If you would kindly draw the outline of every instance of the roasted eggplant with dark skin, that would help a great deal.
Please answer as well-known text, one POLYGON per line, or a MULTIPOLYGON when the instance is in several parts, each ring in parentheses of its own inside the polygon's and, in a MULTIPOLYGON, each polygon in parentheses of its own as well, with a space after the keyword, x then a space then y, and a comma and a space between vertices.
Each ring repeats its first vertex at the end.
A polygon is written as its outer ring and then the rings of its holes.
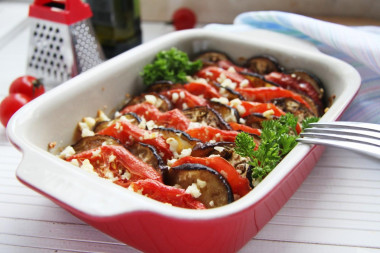
POLYGON ((119 141, 115 138, 110 136, 102 135, 95 135, 93 136, 89 136, 81 138, 80 140, 73 145, 72 146, 74 149, 76 153, 80 153, 84 151, 91 150, 103 145, 121 145, 119 141))
POLYGON ((232 191, 230 186, 226 179, 217 171, 209 167, 199 164, 187 163, 169 169, 164 171, 164 183, 172 186, 177 185, 184 189, 188 189, 188 187, 194 185, 199 190, 200 194, 197 199, 201 202, 208 208, 213 208, 222 206, 232 202, 234 200, 232 191))
POLYGON ((161 172, 162 169, 166 167, 166 166, 162 158, 158 153, 154 146, 147 144, 139 142, 127 147, 127 149, 134 155, 144 162, 148 164, 154 168, 158 171, 161 172))
POLYGON ((234 108, 228 105, 217 102, 212 100, 212 101, 209 102, 209 106, 219 113, 222 117, 227 123, 232 122, 239 122, 239 115, 238 111, 234 108))
POLYGON ((283 69, 276 59, 274 57, 267 55, 258 55, 260 56, 255 56, 247 60, 244 66, 246 68, 252 72, 257 74, 262 75, 268 74, 272 72, 281 72, 284 70, 283 69))
POLYGON ((191 136, 184 132, 177 129, 171 128, 166 128, 161 127, 157 128, 154 128, 153 131, 156 132, 160 133, 166 140, 166 142, 170 142, 169 138, 171 138, 174 143, 174 139, 176 143, 173 147, 177 144, 176 150, 177 148, 176 152, 181 153, 182 150, 187 149, 191 149, 200 141, 196 139, 191 137, 191 136))
POLYGON ((310 110, 304 105, 293 99, 289 98, 280 98, 272 101, 273 105, 274 104, 286 113, 291 113, 298 117, 298 121, 301 122, 305 119, 309 117, 315 117, 316 114, 310 110))
POLYGON ((150 92, 159 93, 166 90, 173 89, 177 88, 182 87, 182 84, 174 84, 173 82, 169 81, 158 81, 148 87, 147 92, 150 92))
POLYGON ((94 128, 94 132, 96 133, 106 128, 114 123, 122 117, 126 118, 127 120, 133 124, 137 125, 141 123, 141 118, 136 114, 132 112, 129 112, 113 120, 109 121, 102 121, 97 123, 94 128))
POLYGON ((231 128, 218 112, 211 108, 207 106, 197 106, 199 107, 188 108, 190 109, 183 110, 184 115, 188 118, 193 122, 198 122, 202 124, 206 124, 213 127, 225 130, 231 130, 231 128))
POLYGON ((224 60, 230 60, 230 59, 225 53, 214 51, 208 51, 210 52, 206 52, 202 53, 196 57, 195 56, 195 60, 201 60, 202 63, 204 67, 207 66, 216 66, 219 61, 224 60))

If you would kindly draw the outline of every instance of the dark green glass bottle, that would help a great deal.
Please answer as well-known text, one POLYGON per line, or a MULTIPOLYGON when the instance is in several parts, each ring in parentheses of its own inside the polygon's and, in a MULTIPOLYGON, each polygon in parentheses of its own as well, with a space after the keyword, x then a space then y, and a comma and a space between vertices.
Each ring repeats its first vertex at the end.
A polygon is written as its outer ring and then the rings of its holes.
POLYGON ((140 9, 139 0, 87 0, 91 7, 94 16, 91 19, 96 35, 103 49, 104 53, 107 58, 111 58, 131 48, 141 44, 142 40, 142 35, 140 21, 140 9))

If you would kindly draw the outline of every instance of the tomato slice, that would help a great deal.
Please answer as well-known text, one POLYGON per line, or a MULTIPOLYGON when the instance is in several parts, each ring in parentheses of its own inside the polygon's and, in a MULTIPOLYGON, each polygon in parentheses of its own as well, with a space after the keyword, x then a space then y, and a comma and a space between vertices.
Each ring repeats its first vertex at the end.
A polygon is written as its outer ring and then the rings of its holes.
POLYGON ((259 129, 254 128, 241 124, 235 122, 231 122, 229 123, 232 129, 236 131, 243 131, 250 134, 254 134, 260 136, 261 134, 261 130, 259 129))
MULTIPOLYGON (((202 78, 220 83, 223 87, 223 84, 222 84, 225 79, 229 79, 234 83, 236 84, 236 87, 240 87, 243 82, 248 82, 247 86, 251 86, 248 79, 244 78, 243 76, 236 72, 226 70, 222 68, 214 66, 210 66, 205 68, 204 68, 197 72, 196 75, 202 78)), ((233 87, 229 87, 233 89, 235 88, 233 87)))
POLYGON ((223 175, 226 179, 230 185, 233 193, 241 197, 247 194, 250 190, 249 182, 247 178, 241 176, 236 170, 228 161, 221 157, 216 156, 212 157, 197 157, 188 156, 181 158, 173 163, 172 167, 178 166, 182 164, 189 163, 196 163, 204 165, 209 167, 217 171, 223 175))
POLYGON ((256 88, 237 88, 236 91, 240 93, 244 98, 250 101, 260 102, 265 103, 272 101, 273 99, 280 98, 291 98, 306 106, 309 109, 311 109, 309 104, 298 94, 289 90, 278 87, 258 87, 256 88))
POLYGON ((277 84, 283 88, 298 91, 310 97, 313 101, 318 107, 319 108, 323 108, 323 105, 319 97, 319 94, 311 84, 303 80, 300 80, 295 77, 291 77, 293 76, 288 74, 277 72, 272 72, 272 73, 265 75, 265 79, 269 81, 271 81, 277 84))
POLYGON ((123 109, 120 113, 124 114, 129 112, 133 112, 140 116, 143 116, 146 121, 153 120, 156 124, 156 125, 175 128, 183 131, 187 130, 190 124, 190 120, 178 109, 171 110, 163 113, 156 107, 149 103, 145 102, 143 103, 129 106, 123 109))
POLYGON ((164 95, 166 97, 173 103, 174 107, 183 110, 188 108, 192 108, 198 106, 203 106, 207 105, 207 100, 191 93, 184 89, 173 89, 161 92, 160 94, 164 95))
POLYGON ((234 103, 232 100, 229 105, 237 109, 241 117, 244 117, 249 115, 253 113, 263 113, 270 110, 273 110, 273 115, 276 116, 280 117, 281 115, 285 115, 285 112, 284 112, 272 103, 266 103, 247 101, 239 101, 238 103, 234 103))
POLYGON ((170 146, 163 137, 152 131, 142 129, 126 120, 120 120, 115 123, 99 131, 98 134, 103 135, 108 135, 116 138, 122 143, 126 145, 131 145, 136 142, 140 142, 152 145, 156 148, 160 156, 162 156, 164 160, 170 159, 173 157, 173 153, 170 150, 170 146))
POLYGON ((141 180, 131 183, 131 187, 137 192, 141 192, 142 195, 147 196, 151 198, 164 203, 168 203, 174 206, 193 209, 206 209, 203 203, 195 199, 190 193, 186 193, 184 189, 176 188, 175 187, 166 185, 158 181, 153 180, 149 179, 141 180))
POLYGON ((192 83, 188 83, 183 86, 186 90, 193 94, 198 96, 202 95, 205 99, 220 98, 221 96, 219 92, 212 86, 209 84, 202 83, 198 82, 190 82, 192 83))
POLYGON ((152 167, 136 157, 121 145, 105 145, 99 147, 76 154, 67 158, 67 162, 76 159, 81 166, 85 160, 89 160, 95 171, 102 177, 108 178, 110 175, 106 173, 112 172, 112 178, 116 178, 120 180, 121 177, 120 172, 128 171, 128 178, 123 179, 124 182, 130 182, 148 178, 153 180, 162 181, 161 175, 152 167))
POLYGON ((200 126, 202 127, 192 128, 187 130, 186 133, 187 133, 192 137, 198 139, 203 142, 215 141, 218 142, 225 141, 230 142, 234 142, 236 137, 239 132, 231 130, 223 130, 209 126, 200 126))

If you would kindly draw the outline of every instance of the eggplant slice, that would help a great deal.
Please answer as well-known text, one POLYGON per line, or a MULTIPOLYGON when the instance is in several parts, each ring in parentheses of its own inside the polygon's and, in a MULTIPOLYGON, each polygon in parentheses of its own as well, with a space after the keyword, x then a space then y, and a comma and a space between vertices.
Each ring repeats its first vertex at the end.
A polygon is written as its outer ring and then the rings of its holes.
POLYGON ((199 141, 198 139, 193 138, 188 134, 187 133, 177 129, 171 128, 157 127, 159 128, 153 128, 152 131, 160 133, 163 137, 168 143, 168 139, 174 139, 173 142, 177 143, 174 145, 170 145, 176 148, 176 152, 179 154, 185 149, 193 149, 194 147, 199 141))
POLYGON ((93 136, 89 136, 81 138, 81 139, 72 146, 76 153, 80 153, 89 150, 96 148, 103 145, 121 145, 119 141, 115 138, 111 136, 103 135, 95 135, 93 136))
POLYGON ((247 60, 243 67, 245 67, 254 73, 256 73, 260 75, 263 75, 268 74, 272 72, 283 72, 283 69, 276 59, 274 57, 266 55, 258 55, 260 56, 255 56, 247 60))
POLYGON ((240 118, 238 111, 234 108, 228 105, 220 103, 221 102, 212 101, 212 99, 209 103, 209 106, 219 113, 225 121, 225 122, 229 123, 230 122, 239 122, 239 118, 240 118))
POLYGON ((198 106, 196 107, 191 108, 184 110, 183 109, 183 114, 189 119, 193 122, 197 122, 201 124, 206 124, 213 127, 225 130, 231 130, 231 129, 230 125, 226 122, 218 112, 211 108, 207 106, 198 106))
POLYGON ((127 147, 127 149, 135 156, 144 162, 148 164, 154 168, 158 171, 161 172, 162 169, 166 167, 166 166, 162 158, 158 153, 155 147, 151 145, 139 142, 127 147))
POLYGON ((202 53, 195 58, 194 60, 201 60, 203 67, 210 66, 216 66, 218 62, 222 60, 226 60, 230 61, 230 59, 225 53, 214 51, 208 51, 210 52, 206 52, 202 53))
POLYGON ((226 179, 217 171, 209 167, 199 164, 191 163, 187 163, 165 170, 164 176, 164 183, 173 186, 177 185, 184 189, 195 188, 200 191, 200 196, 196 199, 201 202, 208 208, 213 208, 223 206, 230 203, 234 200, 232 191, 230 186, 226 179))
POLYGON ((160 93, 160 92, 172 89, 179 88, 183 86, 182 84, 174 84, 173 82, 169 81, 158 81, 153 84, 149 86, 147 92, 149 92, 160 93))
POLYGON ((102 121, 97 123, 94 128, 94 132, 96 133, 106 128, 119 120, 123 119, 127 119, 130 122, 135 125, 139 125, 140 124, 142 120, 141 119, 138 115, 133 112, 129 112, 113 120, 109 121, 102 121))
POLYGON ((309 117, 316 117, 318 112, 310 110, 303 104, 302 104, 295 100, 291 98, 279 98, 271 101, 274 104, 279 108, 286 113, 291 113, 298 117, 298 122, 302 122, 305 119, 309 117))
POLYGON ((279 86, 279 85, 273 82, 267 80, 261 75, 256 73, 244 72, 240 72, 240 74, 244 76, 247 80, 249 80, 253 87, 275 87, 279 86))

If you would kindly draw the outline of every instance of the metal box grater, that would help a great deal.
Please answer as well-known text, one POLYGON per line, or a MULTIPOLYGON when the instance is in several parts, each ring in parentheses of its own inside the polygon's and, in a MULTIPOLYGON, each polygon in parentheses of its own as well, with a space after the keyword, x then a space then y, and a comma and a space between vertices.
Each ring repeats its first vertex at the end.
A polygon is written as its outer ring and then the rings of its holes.
POLYGON ((92 15, 89 5, 84 3, 80 0, 68 0, 64 1, 58 0, 35 0, 29 10, 29 15, 31 27, 30 43, 28 52, 27 69, 27 73, 38 78, 42 79, 46 89, 50 89, 104 61, 104 56, 100 45, 96 37, 89 19, 92 15))

